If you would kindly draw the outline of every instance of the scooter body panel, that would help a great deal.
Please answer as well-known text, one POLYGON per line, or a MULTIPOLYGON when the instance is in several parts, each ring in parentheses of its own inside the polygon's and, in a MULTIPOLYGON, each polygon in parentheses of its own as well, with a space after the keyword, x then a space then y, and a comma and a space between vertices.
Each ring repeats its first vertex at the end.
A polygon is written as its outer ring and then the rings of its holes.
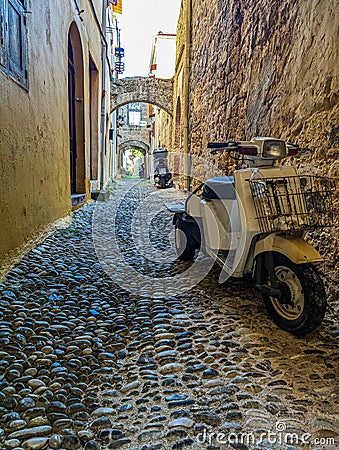
POLYGON ((216 252, 219 250, 234 250, 237 246, 238 237, 240 230, 240 220, 238 208, 238 204, 236 200, 228 200, 222 199, 208 200, 202 199, 200 203, 202 222, 204 232, 205 246, 216 252))
MULTIPOLYGON (((253 244, 256 237, 262 234, 259 225, 250 187, 248 180, 251 178, 252 174, 255 169, 251 168, 236 170, 234 175, 235 183, 235 187, 237 194, 237 199, 239 206, 240 224, 241 224, 239 241, 234 260, 233 266, 231 270, 234 277, 241 277, 247 272, 251 271, 254 263, 253 244)), ((280 166, 276 167, 260 167, 260 172, 264 178, 295 176, 296 172, 295 168, 291 166, 280 166)), ((231 268, 223 268, 229 271, 231 268)))
POLYGON ((201 198, 198 196, 192 193, 186 201, 185 207, 186 211, 187 214, 195 218, 199 217, 200 218, 202 214, 201 202, 201 198))
MULTIPOLYGON (((203 239, 206 250, 227 273, 235 277, 242 277, 244 273, 251 270, 255 256, 253 245, 254 239, 262 233, 258 222, 250 188, 248 181, 253 173, 253 167, 236 171, 234 175, 235 200, 223 199, 216 199, 208 200, 194 195, 187 202, 187 211, 192 217, 201 218, 203 239), (233 252, 232 257, 225 260, 218 257, 219 250, 233 252)), ((290 165, 281 167, 261 167, 260 171, 263 177, 272 178, 286 176, 296 176, 296 169, 290 165)), ((276 251, 274 241, 268 241, 265 245, 266 251, 276 251)), ((317 258, 317 255, 306 252, 307 248, 303 247, 302 253, 307 253, 309 258, 317 258)), ((284 238, 280 237, 277 242, 284 248, 282 241, 284 238)), ((292 250, 292 243, 289 247, 290 252, 297 254, 296 250, 292 250)))

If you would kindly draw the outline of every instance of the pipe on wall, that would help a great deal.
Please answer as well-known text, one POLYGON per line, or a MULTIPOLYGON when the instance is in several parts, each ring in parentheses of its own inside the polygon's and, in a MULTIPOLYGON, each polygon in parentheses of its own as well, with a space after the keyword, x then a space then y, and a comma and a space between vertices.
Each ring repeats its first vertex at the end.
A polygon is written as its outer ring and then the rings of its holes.
MULTIPOLYGON (((105 32, 105 28, 101 27, 95 8, 94 3, 93 5, 93 0, 89 0, 90 2, 91 9, 95 20, 95 22, 106 47, 106 49, 108 49, 108 45, 105 34, 104 35, 103 28, 105 32)), ((109 59, 107 55, 107 50, 106 52, 106 58, 109 69, 110 67, 110 73, 111 71, 111 64, 109 59)), ((103 8, 105 12, 106 10, 106 4, 105 0, 103 0, 103 8)))
POLYGON ((96 24, 100 32, 102 40, 102 87, 101 110, 100 132, 101 136, 100 159, 100 190, 102 190, 104 186, 104 167, 105 159, 106 137, 106 88, 106 60, 108 65, 109 71, 111 74, 110 66, 110 62, 108 58, 108 45, 105 34, 106 30, 107 12, 106 8, 107 6, 107 0, 103 0, 102 5, 102 27, 100 24, 93 2, 93 0, 89 0, 93 15, 95 19, 96 24))
MULTIPOLYGON (((106 131, 106 77, 106 69, 107 47, 107 43, 104 37, 102 48, 102 92, 101 115, 101 146, 100 159, 101 163, 100 168, 100 190, 102 190, 104 186, 104 165, 105 161, 106 131)), ((106 28, 106 23, 107 17, 106 4, 107 6, 106 0, 103 0, 102 21, 102 27, 105 32, 106 28)))
POLYGON ((184 103, 183 126, 183 134, 184 156, 184 188, 189 191, 190 188, 190 181, 189 146, 189 85, 190 69, 191 47, 191 20, 192 0, 185 0, 185 52, 183 86, 184 103))

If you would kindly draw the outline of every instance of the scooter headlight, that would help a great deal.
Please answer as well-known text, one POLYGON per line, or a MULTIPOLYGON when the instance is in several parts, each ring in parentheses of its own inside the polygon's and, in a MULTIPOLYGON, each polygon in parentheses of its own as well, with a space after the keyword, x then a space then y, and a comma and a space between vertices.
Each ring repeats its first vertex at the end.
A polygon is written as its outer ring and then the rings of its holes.
POLYGON ((269 140, 264 142, 262 156, 266 158, 273 159, 280 159, 286 157, 287 154, 286 149, 286 145, 284 141, 278 140, 269 140))

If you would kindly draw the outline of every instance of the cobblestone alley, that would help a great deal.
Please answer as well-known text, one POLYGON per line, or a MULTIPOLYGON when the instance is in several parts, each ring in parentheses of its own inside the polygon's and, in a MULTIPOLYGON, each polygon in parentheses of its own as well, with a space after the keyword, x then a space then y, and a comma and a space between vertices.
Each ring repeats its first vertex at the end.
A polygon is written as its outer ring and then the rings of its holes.
POLYGON ((180 275, 189 271, 189 264, 173 258, 171 214, 162 206, 166 199, 174 200, 178 195, 173 189, 157 191, 146 181, 121 179, 116 184, 108 201, 89 204, 74 214, 72 224, 67 228, 58 230, 25 256, 0 286, 0 449, 32 450, 41 449, 182 449, 323 449, 338 448, 336 388, 338 329, 330 309, 320 329, 306 338, 298 339, 278 329, 268 316, 261 298, 252 287, 241 281, 229 281, 223 285, 218 284, 219 269, 213 267, 209 274, 195 285, 196 272, 186 277, 187 287, 181 284, 180 275))

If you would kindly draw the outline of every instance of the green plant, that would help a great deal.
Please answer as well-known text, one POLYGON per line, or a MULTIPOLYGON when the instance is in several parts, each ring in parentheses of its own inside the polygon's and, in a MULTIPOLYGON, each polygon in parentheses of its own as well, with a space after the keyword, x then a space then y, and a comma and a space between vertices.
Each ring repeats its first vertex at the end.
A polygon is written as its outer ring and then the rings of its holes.
POLYGON ((144 156, 144 154, 137 148, 131 148, 131 154, 132 154, 134 158, 143 158, 144 156))

